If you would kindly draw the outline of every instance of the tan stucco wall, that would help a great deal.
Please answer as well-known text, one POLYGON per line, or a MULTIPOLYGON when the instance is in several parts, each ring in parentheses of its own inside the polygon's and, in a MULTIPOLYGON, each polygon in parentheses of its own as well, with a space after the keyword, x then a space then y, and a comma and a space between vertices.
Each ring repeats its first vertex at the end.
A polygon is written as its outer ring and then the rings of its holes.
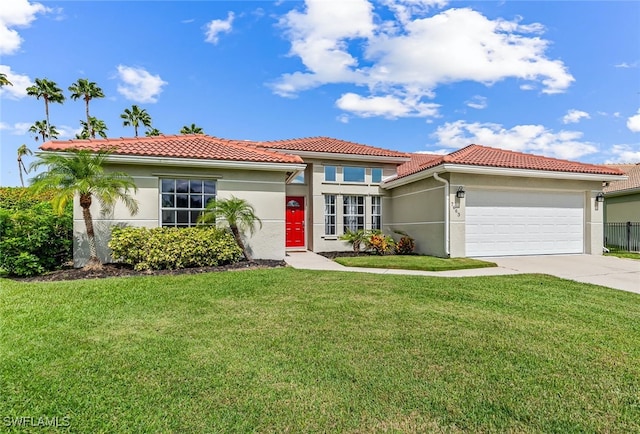
POLYGON ((391 204, 387 207, 390 211, 390 218, 385 226, 391 231, 398 230, 404 231, 416 241, 416 253, 432 255, 442 257, 446 256, 445 245, 444 184, 432 178, 428 178, 406 185, 391 189, 391 204))
POLYGON ((342 195, 358 195, 365 196, 365 227, 370 229, 371 196, 382 196, 382 215, 383 229, 385 229, 390 205, 386 197, 389 193, 371 182, 371 168, 378 167, 383 168, 383 179, 394 175, 396 166, 391 164, 377 164, 370 162, 344 162, 328 160, 305 159, 307 167, 304 185, 296 184, 290 184, 286 186, 287 196, 305 196, 305 222, 306 248, 317 252, 338 251, 346 251, 352 249, 349 244, 338 239, 341 234, 343 215, 342 195), (335 236, 331 235, 327 236, 324 232, 324 194, 336 194, 336 210, 337 232, 335 236), (347 183, 341 182, 342 170, 343 166, 365 167, 365 183, 347 183), (324 182, 324 165, 336 166, 337 170, 337 182, 324 182))
MULTIPOLYGON (((132 217, 124 205, 118 202, 110 215, 105 216, 100 214, 99 206, 94 202, 91 210, 93 215, 99 256, 102 260, 107 262, 111 260, 107 246, 112 225, 122 225, 148 227, 156 227, 160 225, 159 216, 159 182, 162 177, 189 178, 215 178, 217 182, 217 198, 227 198, 232 195, 246 200, 254 207, 256 214, 262 221, 262 230, 258 226, 253 236, 247 233, 246 244, 255 259, 283 259, 285 255, 284 241, 285 237, 284 229, 285 173, 277 171, 257 171, 222 169, 211 170, 146 166, 112 165, 106 170, 123 171, 132 176, 138 188, 135 196, 139 203, 139 213, 132 217)), ((84 222, 79 206, 74 206, 74 262, 76 266, 83 266, 88 258, 88 247, 84 222)))
POLYGON ((606 196, 605 201, 605 222, 640 222, 640 192, 621 196, 606 196))

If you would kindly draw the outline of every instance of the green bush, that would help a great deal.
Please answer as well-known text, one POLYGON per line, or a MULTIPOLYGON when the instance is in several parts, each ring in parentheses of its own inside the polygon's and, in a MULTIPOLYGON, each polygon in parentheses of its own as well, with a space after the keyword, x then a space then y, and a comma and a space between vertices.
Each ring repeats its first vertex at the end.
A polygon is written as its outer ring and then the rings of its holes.
POLYGON ((238 262, 242 257, 242 251, 237 245, 233 237, 228 231, 214 227, 178 228, 154 228, 114 227, 109 245, 114 260, 134 266, 135 270, 160 269, 174 269, 209 266, 215 266, 238 262))
POLYGON ((0 188, 0 268, 7 274, 17 276, 30 276, 57 269, 72 258, 72 230, 73 222, 71 205, 69 205, 62 216, 55 214, 49 202, 42 202, 51 198, 51 193, 37 195, 27 188, 0 188))

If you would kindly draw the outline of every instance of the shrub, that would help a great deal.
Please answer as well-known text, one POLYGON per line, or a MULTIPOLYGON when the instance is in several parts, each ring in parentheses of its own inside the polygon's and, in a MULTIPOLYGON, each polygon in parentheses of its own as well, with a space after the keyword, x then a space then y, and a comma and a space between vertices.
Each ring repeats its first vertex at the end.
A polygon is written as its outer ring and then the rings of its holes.
POLYGON ((380 231, 372 231, 369 235, 365 242, 367 250, 372 250, 374 254, 380 255, 384 255, 392 252, 394 247, 395 243, 392 237, 385 235, 380 231))
POLYGON ((7 274, 21 277, 34 275, 59 268, 72 257, 72 230, 73 222, 71 205, 66 208, 62 217, 55 214, 49 202, 42 202, 51 198, 51 193, 35 194, 28 188, 0 188, 0 268, 7 274))
POLYGON ((410 255, 414 253, 415 249, 415 243, 414 239, 404 232, 400 231, 394 231, 402 236, 395 246, 395 250, 396 254, 401 255, 410 255))
POLYGON ((368 237, 368 233, 363 230, 352 231, 348 229, 345 233, 338 238, 341 240, 346 241, 351 244, 354 252, 360 252, 362 244, 365 243, 368 237))
POLYGON ((177 228, 128 228, 114 227, 109 245, 114 260, 134 266, 135 270, 160 269, 176 269, 194 267, 215 266, 238 262, 242 257, 242 251, 237 245, 233 237, 228 231, 213 227, 177 228))

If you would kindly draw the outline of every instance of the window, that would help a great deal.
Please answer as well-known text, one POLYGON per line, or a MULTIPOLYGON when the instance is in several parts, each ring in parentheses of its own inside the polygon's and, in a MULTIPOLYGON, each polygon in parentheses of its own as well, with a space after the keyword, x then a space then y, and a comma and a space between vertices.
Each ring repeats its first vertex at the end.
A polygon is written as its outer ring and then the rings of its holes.
POLYGON ((197 223, 197 219, 206 206, 211 200, 215 200, 216 190, 216 182, 212 180, 178 179, 162 179, 161 184, 161 214, 162 226, 184 227, 193 226, 197 223))
POLYGON ((343 182, 365 182, 365 167, 343 167, 343 182))
POLYGON ((293 184, 305 184, 305 174, 303 170, 302 172, 298 173, 298 175, 290 182, 293 184))
POLYGON ((325 203, 325 235, 336 235, 336 195, 324 195, 325 203))
POLYGON ((364 196, 343 196, 343 216, 344 234, 348 230, 352 231, 363 230, 365 229, 365 213, 364 196))
POLYGON ((371 196, 371 230, 382 230, 381 217, 381 196, 371 196))
POLYGON ((372 168, 372 183, 380 183, 382 180, 382 169, 380 168, 372 168))
POLYGON ((334 166, 324 166, 325 180, 327 182, 335 182, 336 180, 336 167, 334 166))

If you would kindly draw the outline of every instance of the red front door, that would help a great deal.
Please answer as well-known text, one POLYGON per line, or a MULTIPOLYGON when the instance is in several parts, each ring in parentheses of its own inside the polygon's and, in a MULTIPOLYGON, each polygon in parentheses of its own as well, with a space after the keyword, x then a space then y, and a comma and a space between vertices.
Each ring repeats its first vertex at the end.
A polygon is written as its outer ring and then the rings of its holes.
POLYGON ((286 248, 305 247, 304 221, 304 197, 300 197, 286 196, 286 248))

